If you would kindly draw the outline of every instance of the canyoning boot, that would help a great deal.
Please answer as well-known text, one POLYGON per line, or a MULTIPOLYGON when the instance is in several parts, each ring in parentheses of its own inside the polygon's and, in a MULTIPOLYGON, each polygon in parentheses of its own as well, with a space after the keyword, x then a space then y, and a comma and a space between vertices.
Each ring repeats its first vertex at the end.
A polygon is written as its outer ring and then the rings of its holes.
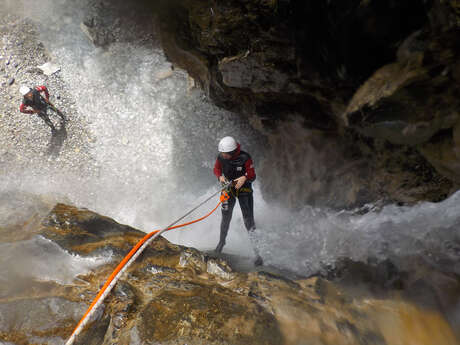
POLYGON ((221 241, 220 241, 217 246, 215 250, 215 252, 220 254, 221 253, 223 248, 225 244, 225 242, 221 241))
POLYGON ((263 264, 263 260, 261 256, 259 255, 258 254, 254 262, 255 267, 256 266, 262 266, 263 264))

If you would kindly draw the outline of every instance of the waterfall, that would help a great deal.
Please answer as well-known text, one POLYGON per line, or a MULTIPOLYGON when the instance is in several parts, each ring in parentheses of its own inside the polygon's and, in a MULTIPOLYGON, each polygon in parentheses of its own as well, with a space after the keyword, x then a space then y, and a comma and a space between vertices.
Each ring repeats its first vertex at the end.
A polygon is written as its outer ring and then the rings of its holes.
MULTIPOLYGON (((40 39, 61 70, 57 76, 38 76, 34 82, 49 84, 52 99, 59 95, 56 105, 64 108, 70 120, 68 130, 69 136, 58 157, 48 157, 36 148, 46 148, 46 134, 30 133, 31 147, 17 146, 11 154, 20 158, 10 160, 0 183, 1 190, 17 189, 40 194, 56 194, 60 198, 114 218, 118 221, 147 231, 163 226, 189 208, 218 186, 212 171, 219 138, 232 134, 254 158, 258 179, 255 185, 255 213, 261 253, 267 263, 305 275, 312 274, 343 256, 365 261, 369 258, 390 258, 403 265, 405 256, 421 255, 434 264, 440 261, 458 262, 450 268, 459 274, 460 241, 458 228, 460 220, 458 193, 441 203, 423 203, 410 207, 399 207, 392 205, 365 213, 315 208, 307 204, 291 209, 286 199, 304 198, 306 188, 315 196, 314 176, 331 170, 329 151, 319 147, 299 130, 296 136, 292 135, 293 122, 269 138, 252 127, 247 118, 215 107, 201 90, 190 87, 189 77, 184 71, 172 70, 155 37, 139 37, 125 41, 115 41, 103 48, 94 47, 80 27, 91 8, 89 1, 50 0, 42 1, 23 0, 19 3, 11 0, 6 2, 27 15, 37 25, 40 39), (314 158, 303 163, 316 166, 309 176, 298 177, 296 171, 297 160, 302 153, 314 158), (287 195, 280 195, 280 200, 265 201, 261 191, 271 185, 279 194, 288 189, 287 195), (293 152, 288 146, 276 146, 283 137, 300 151, 293 152), (305 139, 305 150, 296 145, 305 139)), ((201 249, 212 249, 218 241, 220 216, 216 214, 205 223, 186 231, 168 234, 169 240, 201 249)), ((244 256, 252 256, 238 206, 229 233, 227 251, 244 256)), ((341 192, 337 184, 330 193, 341 192)))

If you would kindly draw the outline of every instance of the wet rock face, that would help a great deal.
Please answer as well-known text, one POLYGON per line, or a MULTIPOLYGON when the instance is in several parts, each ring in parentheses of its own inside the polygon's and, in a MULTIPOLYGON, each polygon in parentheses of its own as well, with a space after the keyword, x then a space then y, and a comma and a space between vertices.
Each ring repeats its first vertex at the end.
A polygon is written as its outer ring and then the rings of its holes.
POLYGON ((350 130, 341 135, 324 131, 302 129, 299 124, 286 122, 279 125, 276 131, 269 136, 269 149, 265 160, 256 163, 264 197, 271 197, 277 202, 293 207, 297 207, 305 205, 324 206, 340 209, 347 208, 360 208, 369 202, 378 207, 387 203, 411 204, 421 200, 440 201, 450 194, 452 183, 437 172, 415 148, 391 144, 381 139, 370 139, 350 130))
MULTIPOLYGON (((322 143, 330 146, 346 162, 341 166, 356 166, 358 162, 367 161, 366 168, 351 169, 348 186, 362 185, 366 192, 357 192, 355 187, 346 188, 341 195, 350 195, 334 203, 326 202, 328 206, 349 207, 381 199, 405 203, 420 200, 439 201, 456 189, 460 179, 458 151, 454 128, 458 127, 459 91, 458 65, 459 9, 457 1, 351 1, 330 2, 265 0, 253 1, 224 1, 200 0, 158 2, 156 10, 164 51, 171 61, 188 71, 218 105, 255 117, 262 130, 270 136, 279 137, 280 122, 300 117, 300 126, 323 131, 332 140, 322 143), (392 161, 390 168, 381 164, 382 155, 392 161), (427 171, 433 178, 430 186, 425 183, 427 171), (376 187, 362 180, 376 179, 376 187), (415 160, 420 163, 409 166, 403 162, 415 160), (400 187, 397 193, 391 179, 400 187), (420 187, 427 191, 420 193, 420 187)), ((331 179, 328 175, 318 180, 320 194, 327 194, 331 179)), ((302 149, 307 150, 312 143, 306 134, 302 149)), ((317 200, 319 205, 325 204, 312 194, 307 198, 317 200)), ((289 145, 290 137, 283 137, 283 145, 289 145)), ((297 172, 303 176, 310 174, 308 169, 297 172)), ((329 162, 316 163, 325 169, 329 162)), ((266 195, 278 198, 278 194, 267 192, 266 195)), ((276 182, 266 180, 271 185, 276 182)))
POLYGON ((421 28, 427 21, 428 5, 416 0, 406 2, 348 1, 337 3, 319 3, 311 1, 220 1, 202 0, 171 2, 164 13, 171 21, 162 23, 166 53, 174 61, 178 49, 201 58, 177 62, 190 71, 195 71, 198 60, 208 70, 207 74, 191 74, 209 90, 212 97, 218 103, 256 113, 260 116, 278 119, 285 117, 287 112, 301 114, 304 118, 316 120, 310 125, 317 128, 330 127, 357 87, 377 69, 395 59, 398 44, 413 32, 421 28), (264 107, 270 103, 279 104, 278 108, 264 107), (314 117, 318 112, 323 116, 322 120, 314 117))
POLYGON ((458 127, 460 105, 458 88, 453 86, 459 84, 460 74, 458 35, 460 31, 458 27, 447 30, 443 27, 438 30, 426 28, 411 35, 399 46, 397 61, 379 69, 358 90, 349 104, 344 116, 348 124, 368 136, 382 138, 392 143, 415 146, 440 173, 457 183, 460 181, 458 168, 460 162, 457 155, 452 129, 458 127))
MULTIPOLYGON (((322 277, 292 280, 261 271, 242 274, 233 271, 225 261, 207 256, 194 249, 177 246, 160 237, 138 259, 117 284, 96 314, 93 320, 78 338, 76 344, 281 344, 293 345, 304 344, 396 344, 415 342, 422 345, 441 344, 457 344, 460 338, 458 317, 455 313, 455 307, 459 302, 459 277, 452 273, 444 273, 418 262, 418 272, 402 271, 390 262, 366 264, 344 260, 322 277)), ((59 204, 39 223, 16 238, 9 238, 2 246, 15 246, 17 255, 28 259, 36 267, 34 274, 23 272, 21 289, 1 289, 0 308, 0 342, 10 344, 61 344, 67 338, 113 268, 141 237, 144 233, 87 210, 59 204), (36 241, 37 237, 62 251, 55 252, 48 245, 37 251, 24 253, 20 248, 24 241, 36 241), (50 262, 45 270, 39 266, 52 256, 54 264, 50 262)), ((2 260, 0 266, 0 279, 9 285, 18 282, 5 274, 14 258, 10 258, 9 263, 2 260)), ((24 231, 23 212, 15 229, 18 234, 24 231)), ((37 210, 47 207, 48 203, 37 199, 37 210)), ((27 212, 33 220, 38 214, 27 212)))
MULTIPOLYGON (((283 336, 273 315, 258 305, 256 301, 220 285, 241 279, 226 263, 206 257, 197 251, 176 246, 161 238, 142 255, 140 259, 116 287, 109 298, 96 315, 94 322, 78 340, 77 344, 99 344, 106 343, 131 344, 176 343, 180 341, 191 344, 282 344, 283 336)), ((0 317, 0 340, 23 344, 39 342, 60 343, 69 335, 104 281, 115 266, 145 234, 89 211, 58 204, 37 227, 12 242, 0 244, 4 247, 12 246, 21 258, 23 270, 18 267, 11 268, 19 258, 8 257, 10 264, 3 263, 0 269, 0 278, 14 285, 14 289, 1 288, 0 317), (30 255, 29 242, 34 242, 39 247, 30 255), (48 247, 48 242, 58 246, 62 252, 56 252, 48 247), (33 265, 36 272, 29 272, 26 265, 33 265), (69 271, 74 273, 69 282, 69 271), (53 267, 45 267, 45 262, 53 267)), ((23 231, 18 224, 15 231, 23 231)))

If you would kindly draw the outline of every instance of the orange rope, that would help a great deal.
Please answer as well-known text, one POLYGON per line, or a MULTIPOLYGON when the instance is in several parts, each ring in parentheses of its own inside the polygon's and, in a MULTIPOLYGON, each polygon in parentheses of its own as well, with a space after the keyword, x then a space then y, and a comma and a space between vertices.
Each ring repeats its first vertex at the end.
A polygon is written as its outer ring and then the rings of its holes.
MULTIPOLYGON (((82 318, 81 319, 72 333, 72 336, 76 331, 80 325, 86 318, 100 298, 116 276, 123 268, 130 259, 145 242, 155 234, 162 230, 154 230, 142 238, 131 250, 118 265, 115 269, 111 274, 101 289, 94 299, 82 318)), ((189 222, 170 227, 165 231, 168 231, 179 228, 196 223, 205 219, 217 210, 221 203, 229 199, 229 193, 223 192, 220 197, 220 201, 214 209, 206 215, 202 217, 189 222)))

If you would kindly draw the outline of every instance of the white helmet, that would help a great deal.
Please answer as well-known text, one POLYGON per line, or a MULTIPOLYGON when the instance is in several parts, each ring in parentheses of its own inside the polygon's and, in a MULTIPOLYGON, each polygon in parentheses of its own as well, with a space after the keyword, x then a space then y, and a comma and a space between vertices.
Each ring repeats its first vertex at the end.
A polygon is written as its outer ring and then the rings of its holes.
POLYGON ((224 153, 228 153, 234 151, 236 148, 237 150, 237 143, 233 137, 228 136, 221 139, 218 145, 218 151, 224 153))
POLYGON ((19 91, 23 96, 30 92, 31 90, 32 89, 27 86, 24 85, 20 87, 19 91))

